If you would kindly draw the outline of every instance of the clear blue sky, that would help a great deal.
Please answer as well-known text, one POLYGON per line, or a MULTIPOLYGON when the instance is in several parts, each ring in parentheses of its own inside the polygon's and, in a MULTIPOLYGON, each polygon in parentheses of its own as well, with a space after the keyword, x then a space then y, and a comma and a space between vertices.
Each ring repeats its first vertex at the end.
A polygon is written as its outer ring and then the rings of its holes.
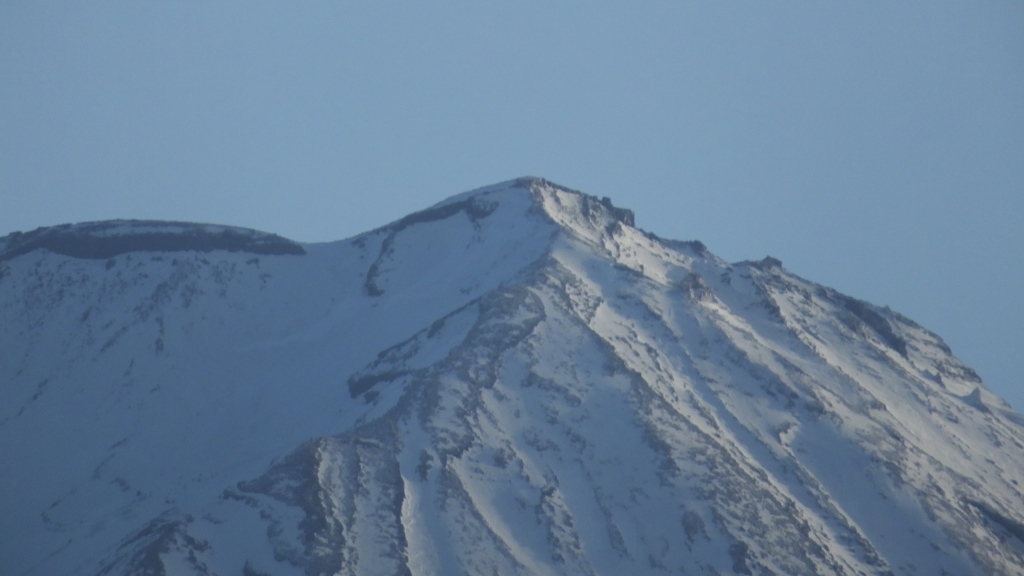
POLYGON ((776 255, 795 273, 902 312, 943 336, 997 393, 1024 409, 1024 3, 1009 0, 805 2, 312 2, 136 2, 8 0, 0 3, 0 234, 67 222, 120 218, 179 219, 249 226, 308 242, 346 238, 465 190, 529 173, 633 207, 639 226, 666 237, 700 240, 729 261, 776 255))

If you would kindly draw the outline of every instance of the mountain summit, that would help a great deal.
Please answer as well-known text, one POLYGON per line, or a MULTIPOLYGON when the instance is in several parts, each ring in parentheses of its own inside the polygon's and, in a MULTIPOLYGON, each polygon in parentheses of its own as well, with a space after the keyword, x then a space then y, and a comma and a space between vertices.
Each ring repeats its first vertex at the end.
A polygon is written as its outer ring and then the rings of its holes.
POLYGON ((937 336, 901 315, 795 276, 774 259, 729 264, 698 242, 669 241, 635 228, 632 211, 540 179, 524 178, 463 194, 349 240, 303 245, 272 235, 228 227, 162 222, 121 221, 48 228, 0 239, 0 565, 13 576, 443 574, 934 575, 1024 574, 1024 419, 988 390, 937 336))

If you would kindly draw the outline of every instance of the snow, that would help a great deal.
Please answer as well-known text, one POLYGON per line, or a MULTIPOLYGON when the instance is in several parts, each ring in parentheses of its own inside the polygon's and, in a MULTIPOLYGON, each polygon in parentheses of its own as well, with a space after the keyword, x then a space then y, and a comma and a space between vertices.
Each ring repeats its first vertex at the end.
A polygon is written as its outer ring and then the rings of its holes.
MULTIPOLYGON (((725 263, 713 255, 645 234, 607 202, 528 177, 458 195, 392 224, 345 241, 303 246, 305 254, 273 255, 223 251, 119 254, 110 260, 78 259, 37 250, 0 262, 0 561, 13 574, 94 574, 107 565, 128 573, 135 552, 159 547, 165 573, 240 573, 245 565, 266 573, 299 575, 320 561, 334 572, 437 574, 489 571, 511 574, 732 573, 737 571, 828 574, 1021 573, 1022 559, 1007 525, 1023 524, 1024 422, 956 360, 937 336, 888 310, 858 303, 768 263, 725 263), (146 532, 156 518, 167 531, 146 532)), ((88 234, 185 233, 183 225, 121 221, 88 226, 88 234)), ((207 234, 250 232, 230 227, 195 225, 207 234)))

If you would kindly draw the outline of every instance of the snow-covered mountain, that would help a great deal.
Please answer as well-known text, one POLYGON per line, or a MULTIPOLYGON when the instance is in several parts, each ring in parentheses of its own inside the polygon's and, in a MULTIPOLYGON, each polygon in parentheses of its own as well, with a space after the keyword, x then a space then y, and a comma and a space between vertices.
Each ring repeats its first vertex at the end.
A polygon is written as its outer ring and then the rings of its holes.
POLYGON ((937 336, 898 314, 795 276, 773 258, 729 265, 699 243, 664 240, 634 227, 632 212, 539 179, 526 178, 466 193, 344 242, 301 245, 276 236, 223 226, 127 221, 56 227, 0 239, 0 566, 11 575, 660 574, 719 575, 1024 574, 1024 419, 986 389, 937 336))

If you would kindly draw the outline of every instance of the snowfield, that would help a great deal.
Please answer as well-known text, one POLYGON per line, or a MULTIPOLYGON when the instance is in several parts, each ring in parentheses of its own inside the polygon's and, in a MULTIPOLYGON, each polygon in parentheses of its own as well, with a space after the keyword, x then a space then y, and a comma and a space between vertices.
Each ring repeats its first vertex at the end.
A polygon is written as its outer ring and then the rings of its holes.
POLYGON ((792 275, 776 259, 729 264, 698 243, 664 240, 634 227, 632 212, 540 179, 524 178, 462 194, 381 228, 341 242, 301 245, 273 235, 224 226, 125 221, 58 227, 0 239, 0 565, 6 575, 147 575, 524 574, 853 575, 1024 574, 1024 420, 958 361, 939 337, 899 314, 792 275))

